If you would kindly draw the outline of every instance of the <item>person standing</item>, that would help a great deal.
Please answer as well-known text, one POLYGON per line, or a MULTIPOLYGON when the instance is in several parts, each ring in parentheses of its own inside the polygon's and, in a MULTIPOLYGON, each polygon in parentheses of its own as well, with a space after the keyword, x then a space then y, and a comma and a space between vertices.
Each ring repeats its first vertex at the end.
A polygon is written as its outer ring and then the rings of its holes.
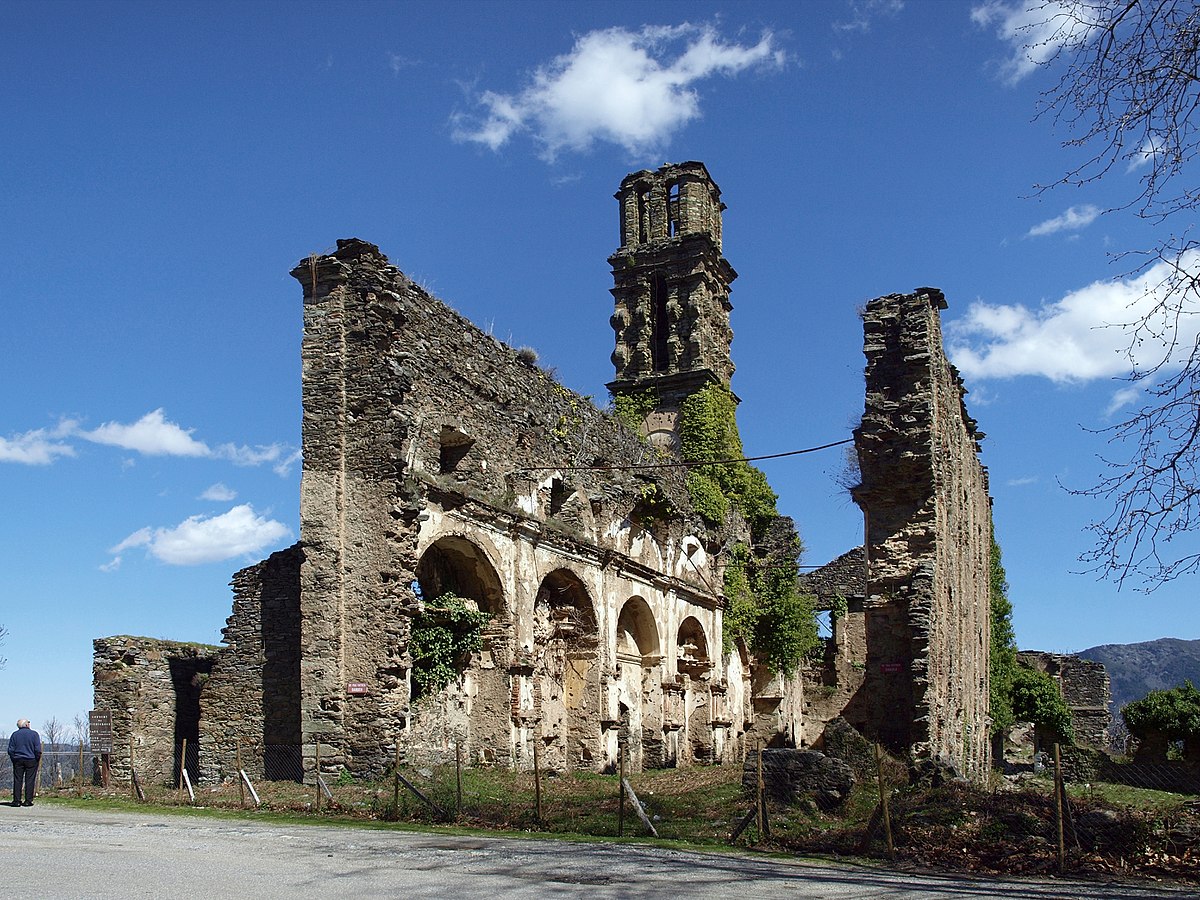
POLYGON ((39 734, 31 728, 29 719, 18 719, 17 724, 18 728, 10 737, 8 743, 8 752, 13 766, 13 799, 11 806, 16 807, 33 805, 36 778, 42 754, 42 745, 39 734), (22 786, 24 790, 24 801, 22 801, 22 786))

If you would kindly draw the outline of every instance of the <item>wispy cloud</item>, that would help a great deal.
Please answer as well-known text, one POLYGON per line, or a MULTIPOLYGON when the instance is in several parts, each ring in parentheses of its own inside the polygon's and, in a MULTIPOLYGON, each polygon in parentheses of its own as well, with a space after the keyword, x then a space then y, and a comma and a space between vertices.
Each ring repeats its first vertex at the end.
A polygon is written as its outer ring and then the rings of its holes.
POLYGON ((1026 486, 1037 483, 1040 480, 1035 476, 1027 476, 1010 479, 1006 482, 1006 486, 1011 487, 1019 487, 1026 486))
POLYGON ((1064 231, 1078 231, 1092 224, 1102 214, 1102 209, 1096 205, 1087 204, 1079 206, 1072 206, 1059 216, 1046 220, 1031 228, 1026 236, 1036 237, 1049 235, 1064 231))
POLYGON ((48 465, 54 462, 56 458, 76 456, 74 448, 61 439, 74 427, 72 422, 67 421, 62 423, 55 429, 38 429, 14 435, 8 438, 0 437, 0 462, 14 462, 29 465, 48 465))
POLYGON ((999 0, 988 0, 973 7, 971 11, 971 20, 981 27, 994 27, 997 37, 1009 46, 1010 56, 1000 64, 1000 74, 1009 84, 1014 84, 1029 75, 1039 66, 1052 59, 1063 47, 1085 41, 1096 26, 1087 20, 1086 4, 1052 1, 1032 4, 1024 0, 1010 3, 999 0))
POLYGON ((1110 417, 1135 403, 1142 394, 1142 390, 1139 387, 1129 386, 1115 391, 1105 411, 1105 416, 1110 417))
POLYGON ((678 130, 701 115, 700 99, 692 85, 715 75, 732 76, 752 67, 780 68, 786 59, 770 32, 765 32, 755 44, 726 43, 712 25, 684 24, 676 26, 645 26, 637 32, 618 27, 590 32, 578 38, 571 51, 534 70, 526 87, 517 93, 483 92, 476 101, 482 109, 480 115, 456 114, 452 119, 455 140, 475 142, 497 151, 519 133, 529 132, 549 161, 562 151, 585 151, 598 141, 616 144, 634 155, 650 154, 665 146, 678 130))
POLYGON ((109 422, 89 431, 78 431, 79 436, 91 442, 134 450, 142 454, 156 456, 160 455, 194 457, 206 457, 212 455, 209 446, 191 437, 193 429, 184 429, 177 424, 166 420, 164 410, 160 408, 147 414, 132 424, 109 422))
MULTIPOLYGON (((948 351, 956 366, 970 379, 1008 378, 1025 375, 1041 376, 1060 383, 1079 382, 1128 374, 1139 362, 1130 356, 1131 334, 1129 325, 1147 320, 1138 351, 1154 363, 1168 356, 1176 346, 1181 353, 1193 347, 1200 331, 1200 323, 1188 315, 1175 319, 1159 308, 1167 280, 1179 274, 1165 261, 1152 266, 1139 276, 1111 281, 1098 281, 1035 308, 1019 304, 972 303, 964 317, 947 324, 948 351), (1172 346, 1154 335, 1173 336, 1177 342, 1172 346)), ((1200 252, 1190 252, 1181 261, 1182 270, 1200 278, 1200 252)))
POLYGON ((866 32, 870 30, 874 22, 880 18, 897 16, 905 7, 904 0, 850 0, 846 5, 847 14, 845 18, 833 21, 832 28, 837 32, 866 32))
POLYGON ((140 528, 110 549, 115 559, 100 568, 110 571, 120 565, 121 553, 142 546, 155 558, 170 565, 195 565, 226 560, 259 552, 292 535, 284 524, 257 514, 249 504, 232 507, 228 512, 211 517, 193 516, 170 528, 140 528))
POLYGON ((236 498, 237 492, 226 486, 224 483, 219 482, 212 485, 202 492, 199 499, 220 502, 226 502, 231 501, 236 498))

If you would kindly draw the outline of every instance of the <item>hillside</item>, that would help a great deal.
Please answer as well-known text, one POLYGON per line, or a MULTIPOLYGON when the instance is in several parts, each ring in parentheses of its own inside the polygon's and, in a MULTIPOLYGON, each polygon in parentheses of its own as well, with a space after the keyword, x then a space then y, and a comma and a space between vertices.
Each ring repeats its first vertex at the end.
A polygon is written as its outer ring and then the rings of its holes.
POLYGON ((1102 663, 1109 673, 1112 686, 1114 715, 1126 703, 1139 699, 1152 690, 1172 688, 1187 680, 1200 686, 1200 640, 1184 640, 1173 638, 1164 638, 1140 643, 1102 645, 1078 652, 1080 657, 1102 663))

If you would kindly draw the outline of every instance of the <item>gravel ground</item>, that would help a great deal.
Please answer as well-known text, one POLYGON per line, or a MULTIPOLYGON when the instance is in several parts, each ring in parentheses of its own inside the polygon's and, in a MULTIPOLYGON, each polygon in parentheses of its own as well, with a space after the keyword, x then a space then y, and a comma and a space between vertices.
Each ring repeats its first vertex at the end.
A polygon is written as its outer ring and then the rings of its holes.
POLYGON ((309 898, 360 896, 537 898, 585 895, 589 898, 657 897, 678 893, 710 900, 762 898, 1036 898, 1062 900, 1195 897, 1192 892, 1150 887, 1062 881, 997 881, 921 875, 845 865, 683 851, 617 843, 583 843, 323 826, 273 824, 244 819, 101 811, 40 803, 31 808, 0 807, 0 841, 4 848, 3 890, 9 895, 60 898, 224 897, 309 898))

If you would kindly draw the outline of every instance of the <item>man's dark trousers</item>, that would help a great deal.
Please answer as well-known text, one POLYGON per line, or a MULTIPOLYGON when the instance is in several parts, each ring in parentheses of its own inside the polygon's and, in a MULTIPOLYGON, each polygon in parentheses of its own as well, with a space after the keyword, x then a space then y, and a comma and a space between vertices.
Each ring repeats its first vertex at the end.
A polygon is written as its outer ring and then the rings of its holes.
POLYGON ((24 788, 24 802, 33 803, 35 784, 39 760, 22 758, 12 759, 13 771, 13 801, 14 805, 22 803, 22 784, 24 788))

